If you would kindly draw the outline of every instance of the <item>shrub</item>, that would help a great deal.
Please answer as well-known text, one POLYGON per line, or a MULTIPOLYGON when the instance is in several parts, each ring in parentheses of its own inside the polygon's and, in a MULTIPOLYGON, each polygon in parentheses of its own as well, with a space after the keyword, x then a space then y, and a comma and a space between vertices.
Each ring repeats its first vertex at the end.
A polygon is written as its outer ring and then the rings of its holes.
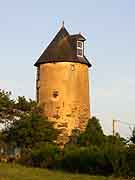
POLYGON ((114 144, 108 144, 104 146, 104 151, 105 155, 108 160, 109 164, 111 164, 111 166, 113 170, 113 172, 112 170, 113 174, 117 175, 120 174, 121 170, 122 172, 122 165, 125 161, 125 157, 124 148, 126 147, 116 145, 114 144))
POLYGON ((122 167, 119 175, 126 176, 135 177, 135 147, 134 145, 130 145, 130 146, 125 148, 123 152, 124 153, 123 157, 124 155, 124 161, 121 162, 123 163, 121 167, 122 167))
POLYGON ((113 174, 117 176, 134 177, 135 175, 135 168, 134 164, 135 162, 135 146, 123 146, 113 145, 109 145, 111 146, 104 147, 105 154, 107 158, 113 169, 113 174))
POLYGON ((104 143, 105 139, 105 135, 104 134, 101 126, 98 119, 95 117, 91 117, 93 118, 89 119, 86 129, 83 133, 82 132, 78 138, 78 139, 77 143, 82 146, 89 146, 93 145, 100 146, 104 143))
POLYGON ((55 168, 58 160, 59 160, 60 155, 60 151, 58 147, 55 145, 48 143, 43 143, 34 148, 30 151, 29 152, 27 151, 22 154, 22 157, 20 162, 24 164, 30 165, 35 167, 50 168, 55 168))
POLYGON ((66 170, 74 172, 86 173, 93 174, 100 174, 104 175, 111 174, 113 171, 112 166, 105 154, 104 152, 105 151, 100 149, 96 146, 84 147, 80 148, 73 146, 69 147, 64 150, 64 155, 62 161, 62 167, 66 170))

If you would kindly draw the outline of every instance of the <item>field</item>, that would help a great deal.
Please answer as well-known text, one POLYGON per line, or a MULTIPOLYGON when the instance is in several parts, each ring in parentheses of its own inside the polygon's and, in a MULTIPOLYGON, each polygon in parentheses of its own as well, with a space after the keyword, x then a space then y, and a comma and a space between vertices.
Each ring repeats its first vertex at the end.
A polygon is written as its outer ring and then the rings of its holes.
POLYGON ((73 174, 56 171, 50 171, 45 169, 33 168, 28 168, 23 166, 12 164, 2 164, 4 163, 0 164, 0 180, 120 180, 113 177, 109 177, 93 176, 85 175, 73 174))

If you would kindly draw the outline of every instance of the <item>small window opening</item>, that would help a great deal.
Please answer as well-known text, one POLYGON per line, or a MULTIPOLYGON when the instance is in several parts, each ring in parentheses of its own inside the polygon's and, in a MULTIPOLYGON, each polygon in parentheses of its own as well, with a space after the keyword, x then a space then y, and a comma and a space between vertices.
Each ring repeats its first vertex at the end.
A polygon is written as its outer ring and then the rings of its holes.
POLYGON ((77 47, 79 48, 83 48, 83 42, 79 41, 77 41, 77 47))
POLYGON ((56 98, 57 98, 59 94, 58 91, 53 91, 53 97, 56 98))
POLYGON ((83 57, 83 42, 81 41, 77 41, 77 56, 83 57))
POLYGON ((74 71, 75 69, 75 65, 71 65, 71 70, 74 71))
POLYGON ((81 49, 77 49, 77 56, 81 56, 82 58, 83 54, 83 51, 81 49))

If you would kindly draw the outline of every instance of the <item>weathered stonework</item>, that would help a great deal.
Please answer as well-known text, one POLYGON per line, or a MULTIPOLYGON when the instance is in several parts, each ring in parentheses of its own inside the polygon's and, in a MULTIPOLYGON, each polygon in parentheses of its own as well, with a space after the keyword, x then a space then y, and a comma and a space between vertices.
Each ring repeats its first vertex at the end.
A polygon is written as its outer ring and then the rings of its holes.
POLYGON ((61 62, 51 63, 40 64, 40 65, 37 83, 38 102, 43 106, 43 111, 44 115, 48 117, 49 120, 54 121, 56 122, 55 127, 60 129, 62 130, 61 139, 64 138, 63 142, 64 141, 67 141, 66 137, 71 135, 71 133, 74 128, 78 128, 82 131, 84 130, 88 120, 89 119, 91 115, 90 111, 89 94, 89 83, 88 70, 88 66, 85 64, 70 62, 66 62, 66 59, 65 62, 61 62))
POLYGON ((85 37, 81 34, 70 34, 63 25, 59 31, 51 42, 38 59, 36 63, 34 64, 37 68, 37 101, 43 108, 43 116, 47 116, 49 120, 55 122, 55 127, 61 130, 61 133, 58 138, 56 142, 60 145, 65 144, 68 140, 68 136, 70 136, 73 129, 77 128, 82 131, 85 129, 87 122, 91 115, 90 111, 89 94, 89 83, 88 70, 91 66, 91 64, 84 54, 84 42, 86 41, 85 37))

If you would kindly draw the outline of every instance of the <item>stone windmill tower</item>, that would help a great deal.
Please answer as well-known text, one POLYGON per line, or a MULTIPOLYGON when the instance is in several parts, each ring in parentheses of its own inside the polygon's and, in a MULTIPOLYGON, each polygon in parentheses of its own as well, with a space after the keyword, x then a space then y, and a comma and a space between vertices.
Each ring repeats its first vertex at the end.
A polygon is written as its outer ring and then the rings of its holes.
POLYGON ((47 116, 49 120, 57 122, 55 124, 56 128, 61 129, 61 136, 65 137, 70 136, 73 129, 77 128, 82 131, 85 129, 87 122, 91 115, 90 111, 89 92, 89 83, 88 68, 92 66, 87 59, 84 54, 84 43, 86 39, 80 34, 70 35, 63 25, 60 30, 46 49, 35 64, 37 68, 37 102, 43 106, 43 110, 44 116, 47 116))

